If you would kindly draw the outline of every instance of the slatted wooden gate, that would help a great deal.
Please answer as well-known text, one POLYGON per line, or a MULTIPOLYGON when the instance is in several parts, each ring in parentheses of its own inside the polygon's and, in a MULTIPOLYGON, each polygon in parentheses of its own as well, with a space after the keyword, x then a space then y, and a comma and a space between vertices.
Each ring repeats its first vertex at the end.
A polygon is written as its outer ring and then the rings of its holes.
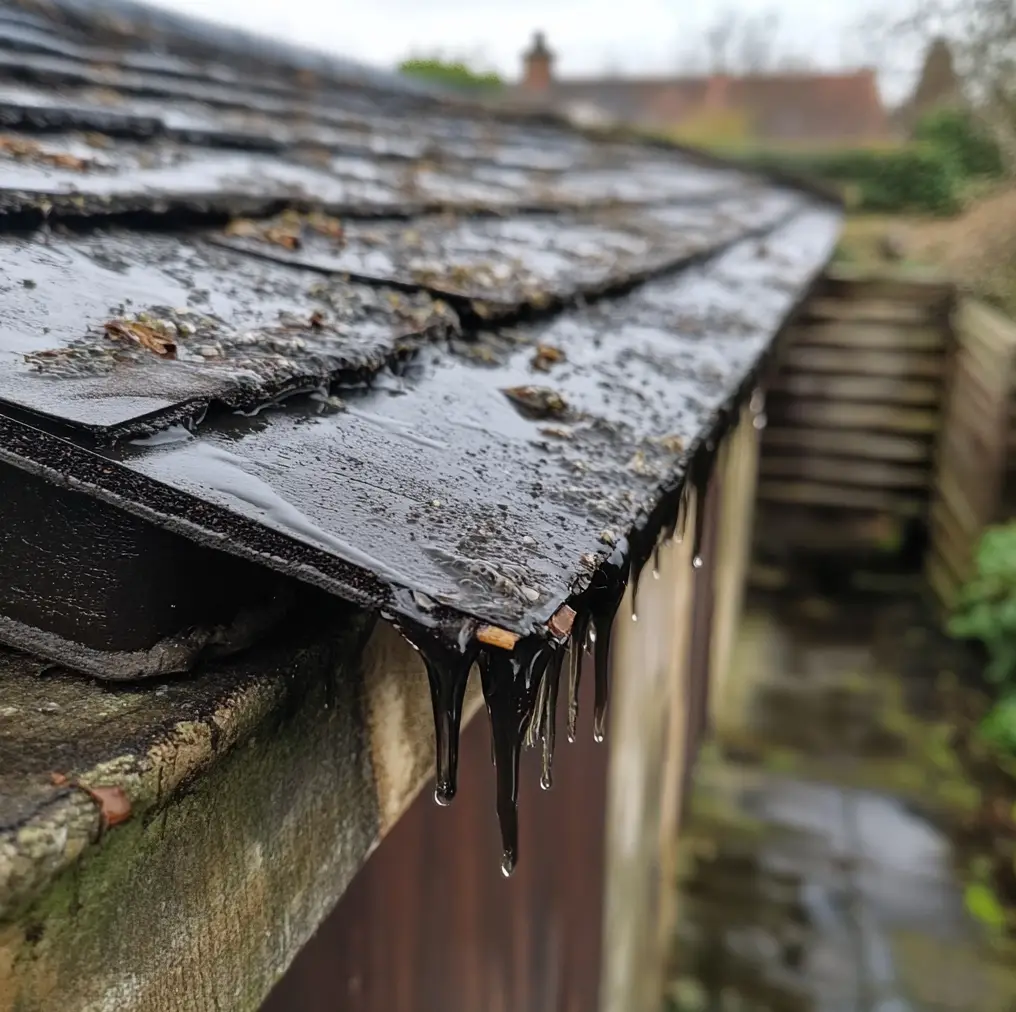
POLYGON ((758 581, 779 582, 798 557, 835 556, 853 559, 864 553, 898 549, 912 527, 923 524, 927 515, 937 437, 952 338, 950 316, 954 301, 952 286, 936 277, 891 278, 830 271, 781 340, 779 373, 768 402, 769 426, 762 443, 754 576, 758 581))
POLYGON ((1006 517, 1010 504, 1006 500, 1007 473, 1012 470, 1014 364, 1016 360, 1016 325, 996 311, 976 301, 964 299, 954 315, 956 347, 950 364, 930 512, 930 545, 925 572, 939 600, 948 607, 971 570, 976 545, 984 528, 1006 517))

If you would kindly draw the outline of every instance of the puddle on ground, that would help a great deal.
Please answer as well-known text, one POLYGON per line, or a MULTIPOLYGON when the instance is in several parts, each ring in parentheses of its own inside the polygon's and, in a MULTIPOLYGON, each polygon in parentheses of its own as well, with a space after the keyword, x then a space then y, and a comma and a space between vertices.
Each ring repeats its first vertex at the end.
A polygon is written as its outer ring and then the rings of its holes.
POLYGON ((717 735, 700 757, 693 801, 683 837, 679 913, 668 1007, 673 1012, 1016 1012, 1016 964, 965 910, 963 877, 948 823, 962 808, 961 774, 927 740, 935 740, 935 723, 926 711, 917 719, 912 703, 928 695, 887 666, 886 635, 898 645, 907 638, 907 624, 886 608, 842 622, 829 610, 813 606, 798 611, 763 602, 747 612, 733 666, 713 715, 717 735))

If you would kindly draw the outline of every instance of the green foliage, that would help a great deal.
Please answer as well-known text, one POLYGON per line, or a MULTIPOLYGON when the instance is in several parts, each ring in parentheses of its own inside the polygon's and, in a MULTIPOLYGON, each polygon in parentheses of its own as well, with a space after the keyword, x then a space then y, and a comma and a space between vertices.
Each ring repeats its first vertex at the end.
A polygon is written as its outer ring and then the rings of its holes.
POLYGON ((491 72, 481 72, 473 70, 461 61, 447 61, 436 57, 407 59, 400 64, 399 69, 402 73, 446 87, 469 91, 491 91, 501 87, 502 82, 498 74, 491 72))
POLYGON ((982 641, 988 652, 989 663, 985 673, 989 680, 1000 686, 1003 696, 982 721, 979 729, 981 738, 1003 753, 1016 755, 1016 522, 986 530, 978 547, 974 576, 962 591, 957 612, 949 622, 949 633, 955 637, 982 641))
POLYGON ((996 704, 982 720, 979 729, 981 738, 1005 754, 1016 755, 1016 695, 1009 695, 996 704))
POLYGON ((968 178, 998 178, 1003 175, 1004 169, 1002 154, 997 144, 986 129, 967 111, 957 108, 944 108, 928 113, 919 120, 914 130, 914 139, 939 151, 952 160, 959 173, 968 178))
POLYGON ((1006 924, 1006 913, 997 896, 987 885, 976 883, 967 886, 964 895, 965 906, 969 914, 987 927, 995 931, 1003 929, 1006 924))
POLYGON ((847 189, 855 210, 878 212, 897 212, 912 211, 948 215, 956 212, 961 204, 961 174, 952 157, 934 146, 917 144, 904 147, 881 149, 863 149, 805 152, 790 151, 755 153, 741 158, 752 167, 785 172, 801 177, 809 177, 847 189))
POLYGON ((995 683, 1016 689, 1016 522, 990 529, 983 535, 977 551, 975 574, 962 591, 957 612, 949 623, 949 633, 958 638, 980 640, 988 650, 990 661, 985 676, 995 683))

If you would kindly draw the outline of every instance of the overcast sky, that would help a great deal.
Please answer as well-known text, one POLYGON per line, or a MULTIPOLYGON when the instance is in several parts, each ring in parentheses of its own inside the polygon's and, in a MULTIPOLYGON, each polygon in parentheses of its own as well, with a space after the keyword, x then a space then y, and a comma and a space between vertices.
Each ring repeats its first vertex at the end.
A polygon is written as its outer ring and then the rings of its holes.
POLYGON ((604 72, 655 73, 676 70, 681 58, 724 9, 735 8, 746 13, 773 11, 779 15, 783 47, 830 67, 870 62, 883 64, 883 89, 891 99, 906 85, 915 62, 912 43, 886 53, 888 40, 859 33, 856 27, 867 11, 907 10, 907 0, 582 0, 288 0, 157 0, 159 5, 328 50, 367 63, 391 67, 407 55, 443 53, 491 67, 511 78, 518 76, 520 55, 535 29, 542 29, 558 56, 558 70, 562 75, 604 72))

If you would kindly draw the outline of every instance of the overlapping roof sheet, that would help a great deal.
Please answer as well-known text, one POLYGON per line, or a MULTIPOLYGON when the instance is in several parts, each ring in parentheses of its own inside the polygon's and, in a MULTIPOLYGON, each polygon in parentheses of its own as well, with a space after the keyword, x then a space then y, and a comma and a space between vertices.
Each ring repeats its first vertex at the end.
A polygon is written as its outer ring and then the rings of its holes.
POLYGON ((745 393, 774 336, 832 252, 840 212, 819 197, 676 150, 585 134, 545 120, 498 114, 336 61, 267 46, 253 58, 242 42, 131 5, 0 3, 0 286, 0 453, 8 460, 89 492, 178 531, 382 610, 461 614, 525 634, 582 588, 619 539, 681 481, 693 454, 745 393))

